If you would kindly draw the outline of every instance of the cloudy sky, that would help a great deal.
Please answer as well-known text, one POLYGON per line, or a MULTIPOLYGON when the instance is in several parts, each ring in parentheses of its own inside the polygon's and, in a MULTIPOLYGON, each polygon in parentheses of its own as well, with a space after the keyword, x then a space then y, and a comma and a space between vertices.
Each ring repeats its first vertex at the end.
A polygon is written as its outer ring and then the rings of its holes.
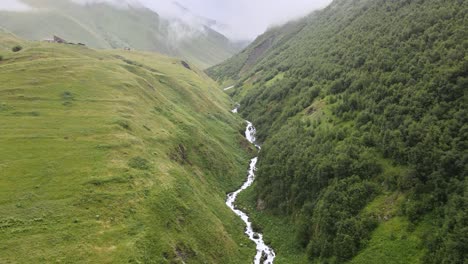
POLYGON ((228 33, 231 37, 240 38, 249 38, 251 39, 264 32, 269 26, 282 23, 294 18, 305 15, 315 9, 325 7, 332 0, 179 0, 179 2, 186 6, 194 12, 203 16, 217 20, 231 27, 228 33))
POLYGON ((23 11, 28 9, 27 5, 23 4, 21 1, 17 0, 0 0, 0 10, 19 11, 23 11))
MULTIPOLYGON (((266 30, 269 26, 280 24, 292 19, 302 16, 316 9, 324 7, 333 0, 177 0, 179 3, 188 8, 195 14, 208 18, 214 19, 225 26, 222 28, 217 28, 223 33, 234 39, 252 39, 266 30)), ((144 5, 151 8, 160 13, 177 16, 181 14, 173 3, 174 0, 72 0, 76 2, 111 2, 119 4, 127 2, 140 2, 144 5)), ((23 11, 28 8, 19 0, 0 0, 0 9, 23 11)))

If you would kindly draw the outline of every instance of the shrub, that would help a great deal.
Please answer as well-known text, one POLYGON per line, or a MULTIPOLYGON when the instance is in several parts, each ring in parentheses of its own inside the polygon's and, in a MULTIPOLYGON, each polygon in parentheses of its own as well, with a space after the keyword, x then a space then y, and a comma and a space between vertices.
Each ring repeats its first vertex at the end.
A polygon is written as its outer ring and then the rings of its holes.
POLYGON ((0 56, 0 61, 4 60, 3 59, 3 56, 1 54, 0 56))
POLYGON ((74 95, 70 92, 68 91, 66 91, 61 94, 62 99, 67 100, 72 100, 74 99, 74 95))
POLYGON ((128 164, 131 168, 143 170, 148 170, 150 169, 150 165, 149 161, 141 157, 138 156, 133 158, 128 162, 128 164))
POLYGON ((22 46, 18 45, 16 47, 15 45, 12 49, 13 52, 18 52, 22 50, 23 49, 22 46))
POLYGON ((116 121, 116 123, 117 124, 121 127, 127 130, 131 130, 131 128, 129 122, 126 120, 120 120, 116 121))

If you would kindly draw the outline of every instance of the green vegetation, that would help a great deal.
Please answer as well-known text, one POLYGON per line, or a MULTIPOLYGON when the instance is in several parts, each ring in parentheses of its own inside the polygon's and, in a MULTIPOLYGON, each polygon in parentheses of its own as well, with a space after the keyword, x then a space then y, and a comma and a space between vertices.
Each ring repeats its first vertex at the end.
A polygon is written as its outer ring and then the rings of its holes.
MULTIPOLYGON (((306 25, 305 21, 300 20, 296 22, 290 22, 283 26, 267 32, 260 36, 250 45, 240 53, 230 58, 221 64, 208 69, 207 72, 211 77, 221 83, 232 83, 232 81, 238 81, 247 72, 253 68, 274 51, 276 51, 276 47, 285 43, 302 29, 306 25)), ((260 67, 258 71, 262 70, 260 67)))
POLYGON ((369 242, 369 246, 353 259, 350 263, 355 264, 367 264, 378 263, 384 258, 388 264, 399 263, 421 263, 425 251, 420 249, 423 242, 421 238, 428 230, 424 230, 424 225, 421 225, 420 230, 414 231, 410 229, 411 224, 405 219, 399 216, 382 223, 373 233, 369 242))
POLYGON ((279 263, 298 264, 307 263, 307 256, 300 246, 296 239, 296 231, 295 226, 292 226, 288 219, 283 217, 280 215, 274 215, 262 210, 262 201, 258 202, 255 198, 255 193, 256 184, 239 194, 238 201, 238 205, 243 211, 248 212, 249 217, 253 220, 254 230, 263 232, 265 243, 276 246, 274 248, 277 255, 275 259, 275 263, 279 263))
POLYGON ((180 64, 180 60, 150 53, 109 51, 97 51, 80 46, 21 41, 11 34, 0 33, 0 52, 5 56, 0 66, 0 263, 248 263, 255 255, 254 244, 243 235, 243 222, 224 205, 225 194, 237 188, 243 180, 248 162, 248 154, 238 146, 246 140, 238 132, 244 125, 242 120, 229 112, 230 101, 204 73, 193 67, 189 70, 180 64), (24 48, 22 52, 13 53, 10 48, 18 44, 24 48))
POLYGON ((134 157, 133 159, 132 157, 128 163, 128 166, 132 168, 143 170, 149 170, 150 168, 150 163, 146 159, 139 157, 134 157))
POLYGON ((56 35, 72 43, 83 43, 91 47, 107 49, 116 48, 128 48, 149 51, 155 51, 172 56, 181 57, 190 61, 200 67, 205 68, 221 62, 235 54, 241 47, 230 41, 224 36, 217 32, 208 28, 200 29, 198 25, 174 25, 168 20, 160 16, 156 13, 146 8, 119 8, 103 3, 88 3, 88 5, 81 5, 74 3, 70 0, 24 0, 25 3, 35 8, 28 12, 14 12, 0 11, 0 26, 25 39, 36 40, 49 39, 56 35))
MULTIPOLYGON (((256 125, 258 138, 262 143, 255 193, 243 199, 252 209, 262 210, 253 214, 260 226, 270 227, 272 222, 288 222, 285 230, 270 228, 266 233, 275 248, 282 249, 293 259, 306 254, 311 263, 373 263, 373 259, 383 263, 465 263, 468 251, 467 168, 468 113, 467 106, 468 69, 466 16, 468 8, 467 1, 442 1, 434 0, 400 1, 336 0, 329 7, 297 22, 264 34, 241 54, 207 71, 216 81, 238 85, 229 94, 241 103, 240 113, 256 125), (278 42, 276 37, 286 31, 291 33, 278 42), (294 244, 288 239, 293 231, 296 235, 294 244), (385 197, 397 197, 387 204, 385 197)), ((277 263, 290 263, 288 259, 279 258, 277 263)))
POLYGON ((16 47, 15 45, 12 49, 13 52, 18 52, 22 50, 22 47, 18 45, 16 47))

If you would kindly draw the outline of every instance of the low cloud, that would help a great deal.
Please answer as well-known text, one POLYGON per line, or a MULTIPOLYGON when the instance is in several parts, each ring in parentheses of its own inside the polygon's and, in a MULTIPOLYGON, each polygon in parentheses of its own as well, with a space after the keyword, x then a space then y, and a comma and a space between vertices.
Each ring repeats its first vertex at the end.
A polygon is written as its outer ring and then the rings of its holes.
POLYGON ((32 10, 30 9, 32 8, 19 0, 1 0, 0 3, 0 10, 7 11, 15 11, 19 12, 32 10))
POLYGON ((185 5, 198 14, 209 17, 218 21, 225 27, 218 27, 221 32, 234 39, 252 39, 259 35, 272 26, 281 24, 294 19, 304 16, 313 11, 324 7, 329 4, 332 0, 242 0, 179 0, 185 5))
MULTIPOLYGON (((290 20, 304 16, 313 11, 324 7, 333 1, 331 0, 277 0, 273 1, 269 0, 225 0, 221 1, 217 0, 148 0, 72 0, 80 3, 103 2, 111 3, 118 6, 139 5, 152 9, 164 17, 177 21, 182 21, 186 24, 198 29, 203 30, 203 26, 208 24, 214 28, 232 39, 239 40, 253 39, 257 36, 265 31, 270 27, 284 23, 290 20)), ((184 32, 188 29, 177 23, 173 26, 180 32, 184 32)))
POLYGON ((92 4, 98 4, 107 3, 112 5, 116 7, 122 8, 126 8, 129 6, 142 6, 142 4, 140 1, 136 0, 70 0, 73 2, 79 4, 87 5, 92 4))
POLYGON ((209 24, 209 20, 193 13, 191 11, 181 4, 172 0, 160 0, 156 1, 136 0, 71 0, 74 2, 80 4, 86 4, 107 3, 119 8, 126 8, 130 6, 135 7, 146 7, 158 13, 164 20, 160 21, 160 31, 165 32, 167 36, 167 40, 170 44, 170 46, 176 46, 181 43, 181 41, 189 40, 206 33, 205 26, 209 24))
MULTIPOLYGON (((169 26, 176 30, 174 38, 179 39, 188 34, 204 32, 204 25, 208 25, 219 31, 234 40, 240 40, 253 39, 260 34, 272 26, 281 24, 293 19, 303 16, 317 9, 323 8, 333 0, 221 0, 177 0, 177 2, 173 0, 70 0, 76 3, 81 4, 108 3, 120 8, 126 8, 130 5, 150 8, 173 23, 169 26)), ((30 8, 20 0, 0 0, 0 10, 19 11, 28 11, 30 8)), ((67 1, 65 0, 55 0, 58 1, 67 1)))

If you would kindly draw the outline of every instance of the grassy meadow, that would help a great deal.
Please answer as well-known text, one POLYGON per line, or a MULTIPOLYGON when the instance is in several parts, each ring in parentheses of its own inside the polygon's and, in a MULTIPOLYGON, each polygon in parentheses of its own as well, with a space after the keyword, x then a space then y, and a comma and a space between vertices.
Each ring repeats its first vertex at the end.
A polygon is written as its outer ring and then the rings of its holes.
POLYGON ((248 151, 239 147, 244 140, 240 132, 243 128, 242 120, 229 112, 231 102, 206 75, 194 67, 185 68, 179 60, 152 53, 120 51, 98 51, 79 46, 22 41, 7 33, 0 33, 0 112, 0 263, 248 263, 255 253, 253 245, 243 234, 243 224, 224 204, 225 194, 241 184, 248 164, 248 151), (10 49, 18 44, 24 48, 15 54, 10 49))

